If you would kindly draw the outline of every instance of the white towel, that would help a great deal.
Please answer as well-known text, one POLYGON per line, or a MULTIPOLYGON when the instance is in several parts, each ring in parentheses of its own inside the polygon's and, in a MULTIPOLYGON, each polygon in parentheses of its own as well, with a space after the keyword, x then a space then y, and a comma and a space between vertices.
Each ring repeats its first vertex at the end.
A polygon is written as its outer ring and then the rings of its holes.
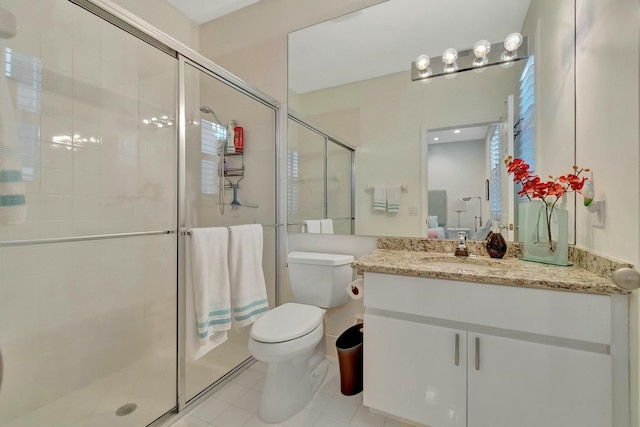
POLYGON ((382 186, 375 186, 373 196, 373 210, 385 211, 387 207, 387 191, 386 187, 382 186))
MULTIPOLYGON (((22 166, 20 157, 17 151, 17 136, 14 113, 8 84, 3 69, 0 73, 0 225, 15 225, 24 223, 26 219, 26 208, 25 187, 22 176, 22 166)), ((4 45, 0 42, 0 57, 3 57, 5 52, 4 45)))
POLYGON ((331 219, 322 219, 321 221, 320 219, 321 233, 324 234, 333 234, 333 220, 331 219))
POLYGON ((251 324, 262 314, 269 310, 264 275, 262 267, 263 243, 263 230, 261 224, 250 224, 230 227, 229 258, 229 265, 231 284, 231 304, 234 324, 238 327, 243 327, 251 324))
POLYGON ((391 213, 395 213, 399 212, 400 208, 400 204, 401 186, 389 186, 386 190, 386 205, 387 211, 391 213))
POLYGON ((227 340, 227 331, 231 326, 230 295, 230 285, 228 263, 228 239, 229 233, 226 227, 192 229, 188 255, 187 294, 187 315, 191 326, 187 328, 188 336, 190 354, 193 359, 197 359, 213 348, 227 340), (192 308, 189 312, 190 303, 192 308))
POLYGON ((306 220, 302 222, 305 224, 306 232, 308 233, 321 233, 321 225, 320 220, 306 220))

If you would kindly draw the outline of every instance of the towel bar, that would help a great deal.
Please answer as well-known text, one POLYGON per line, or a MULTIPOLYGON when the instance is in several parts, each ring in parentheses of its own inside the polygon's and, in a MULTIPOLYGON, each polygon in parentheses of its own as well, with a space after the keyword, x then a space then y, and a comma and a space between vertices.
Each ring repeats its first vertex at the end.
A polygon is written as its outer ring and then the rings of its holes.
POLYGON ((108 234, 71 237, 53 238, 26 240, 0 241, 0 247, 4 247, 23 246, 39 244, 51 244, 68 243, 90 241, 110 239, 134 237, 158 235, 165 235, 176 234, 176 230, 166 230, 162 231, 134 232, 130 233, 108 234))
MULTIPOLYGON (((268 225, 262 225, 263 229, 264 228, 280 227, 284 225, 282 224, 270 224, 268 225)), ((188 235, 188 236, 192 235, 191 231, 181 231, 180 234, 183 235, 188 235)))
MULTIPOLYGON (((400 186, 402 194, 403 193, 408 193, 408 185, 406 184, 401 184, 400 186)), ((368 192, 373 192, 374 188, 375 187, 368 184, 365 187, 365 191, 368 192)))

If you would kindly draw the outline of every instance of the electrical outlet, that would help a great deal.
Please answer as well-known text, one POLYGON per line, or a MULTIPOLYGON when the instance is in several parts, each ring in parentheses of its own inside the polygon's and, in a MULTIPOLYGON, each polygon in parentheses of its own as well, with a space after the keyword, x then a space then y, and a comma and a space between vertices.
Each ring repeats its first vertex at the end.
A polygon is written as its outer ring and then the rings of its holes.
POLYGON ((409 207, 408 211, 409 216, 417 216, 418 214, 418 208, 416 207, 409 207))

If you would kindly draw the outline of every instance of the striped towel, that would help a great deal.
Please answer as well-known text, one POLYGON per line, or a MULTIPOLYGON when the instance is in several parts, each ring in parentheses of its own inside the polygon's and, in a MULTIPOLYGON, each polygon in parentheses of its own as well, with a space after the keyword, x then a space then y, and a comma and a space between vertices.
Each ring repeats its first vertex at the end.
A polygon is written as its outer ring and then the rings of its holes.
POLYGON ((391 186, 387 187, 386 194, 386 205, 387 211, 391 213, 395 213, 399 212, 400 208, 400 204, 401 186, 391 186))
POLYGON ((386 187, 382 186, 375 186, 373 194, 373 210, 381 211, 385 211, 387 207, 387 191, 386 187))
POLYGON ((263 243, 263 230, 260 224, 230 226, 229 259, 229 268, 231 284, 231 302, 233 321, 236 327, 243 327, 252 324, 260 315, 269 310, 264 275, 262 267, 263 243))
MULTIPOLYGON (((23 181, 21 160, 16 148, 17 142, 17 136, 13 108, 7 81, 4 72, 0 72, 0 225, 16 225, 26 222, 26 209, 25 186, 23 181)), ((0 54, 4 54, 4 48, 0 43, 0 54)))
POLYGON ((231 328, 230 295, 230 289, 228 263, 228 231, 226 227, 214 227, 212 228, 196 228, 191 230, 191 243, 189 247, 190 271, 188 278, 191 282, 187 293, 193 295, 192 300, 195 313, 188 313, 189 317, 196 321, 193 335, 197 335, 197 342, 190 346, 192 358, 196 359, 227 339, 227 330, 231 328))

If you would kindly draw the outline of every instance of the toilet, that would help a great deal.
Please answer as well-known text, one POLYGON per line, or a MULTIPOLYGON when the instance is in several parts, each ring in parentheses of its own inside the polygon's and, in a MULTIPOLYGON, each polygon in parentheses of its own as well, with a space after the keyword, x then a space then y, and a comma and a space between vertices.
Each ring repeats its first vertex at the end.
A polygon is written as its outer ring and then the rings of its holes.
POLYGON ((353 256, 321 253, 301 252, 291 252, 288 256, 288 265, 294 302, 281 305, 265 313, 252 325, 248 347, 254 358, 267 364, 267 368, 259 411, 259 416, 264 422, 275 423, 288 419, 307 405, 322 382, 327 370, 325 339, 323 324, 325 309, 345 304, 349 298, 346 289, 352 278, 351 262, 354 260, 353 256))

